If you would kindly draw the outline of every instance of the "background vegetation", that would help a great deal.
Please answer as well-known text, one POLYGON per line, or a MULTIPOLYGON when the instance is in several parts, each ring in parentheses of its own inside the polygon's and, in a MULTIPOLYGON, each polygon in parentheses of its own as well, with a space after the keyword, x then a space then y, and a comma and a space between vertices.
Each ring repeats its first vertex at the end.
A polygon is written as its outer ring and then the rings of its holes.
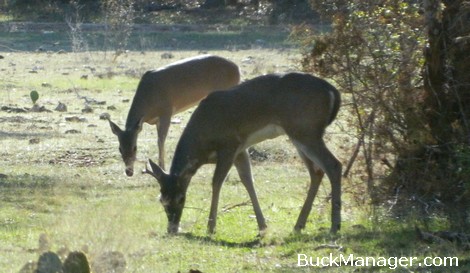
MULTIPOLYGON (((8 272, 18 272, 27 260, 35 260, 43 251, 51 250, 64 257, 72 250, 81 250, 98 264, 106 253, 121 253, 127 272, 183 272, 192 268, 207 272, 311 272, 317 269, 296 267, 298 253, 323 256, 353 253, 357 256, 375 256, 460 257, 459 267, 400 267, 392 272, 470 272, 468 259, 470 211, 470 164, 468 115, 470 8, 469 1, 321 1, 283 0, 261 1, 85 1, 41 1, 1 1, 0 48, 1 91, 0 136, 2 163, 0 171, 0 266, 8 272), (327 133, 327 143, 344 164, 344 227, 339 237, 327 234, 329 207, 328 184, 324 182, 304 235, 294 235, 290 233, 305 194, 307 174, 288 141, 283 138, 261 144, 252 151, 257 189, 263 209, 268 216, 270 229, 266 238, 256 238, 256 225, 245 193, 233 174, 222 189, 220 229, 215 237, 206 237, 205 228, 210 193, 207 181, 213 171, 209 165, 200 171, 191 185, 181 236, 168 237, 164 234, 166 219, 155 198, 159 190, 152 178, 140 175, 132 179, 123 177, 115 140, 101 114, 108 113, 122 125, 140 75, 145 71, 185 57, 207 52, 225 56, 240 64, 244 80, 265 73, 305 70, 329 79, 343 92, 343 105, 339 118, 327 133), (60 112, 60 103, 66 105, 67 112, 60 112)), ((156 134, 151 127, 144 129, 140 142, 139 164, 143 165, 147 157, 155 158, 156 134)), ((175 117, 169 141, 169 151, 173 150, 191 111, 175 117)), ((322 268, 326 272, 389 272, 389 268, 368 266, 361 268, 322 268)))
POLYGON ((467 230, 470 222, 469 211, 469 196, 468 151, 470 132, 467 124, 468 116, 465 105, 468 95, 468 58, 463 55, 469 48, 466 41, 470 30, 467 26, 470 10, 467 1, 402 1, 386 0, 377 5, 374 1, 359 2, 343 1, 313 1, 316 8, 333 20, 333 31, 324 35, 311 35, 308 28, 300 28, 299 32, 311 49, 305 52, 303 63, 305 69, 336 79, 343 91, 351 94, 351 112, 355 116, 351 121, 357 132, 357 143, 355 151, 347 166, 347 171, 361 153, 363 169, 361 173, 365 174, 368 191, 373 201, 382 203, 393 200, 394 211, 399 215, 406 214, 411 206, 422 212, 425 220, 435 213, 445 213, 453 229, 467 230))

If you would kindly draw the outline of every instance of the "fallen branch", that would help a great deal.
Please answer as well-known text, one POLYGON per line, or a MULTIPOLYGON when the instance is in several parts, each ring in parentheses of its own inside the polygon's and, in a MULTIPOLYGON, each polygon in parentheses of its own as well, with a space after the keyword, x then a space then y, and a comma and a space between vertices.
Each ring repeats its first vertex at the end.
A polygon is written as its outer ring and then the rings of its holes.
POLYGON ((427 232, 422 231, 417 227, 415 227, 419 239, 428 243, 441 243, 452 242, 464 247, 466 249, 470 249, 470 235, 468 234, 456 232, 449 231, 427 232))
POLYGON ((323 249, 335 249, 339 251, 343 251, 344 249, 344 247, 340 245, 332 244, 324 244, 320 245, 314 248, 315 251, 323 249))
POLYGON ((246 206, 252 203, 249 201, 244 201, 244 202, 236 204, 226 207, 221 210, 224 212, 226 212, 232 209, 237 207, 246 206))

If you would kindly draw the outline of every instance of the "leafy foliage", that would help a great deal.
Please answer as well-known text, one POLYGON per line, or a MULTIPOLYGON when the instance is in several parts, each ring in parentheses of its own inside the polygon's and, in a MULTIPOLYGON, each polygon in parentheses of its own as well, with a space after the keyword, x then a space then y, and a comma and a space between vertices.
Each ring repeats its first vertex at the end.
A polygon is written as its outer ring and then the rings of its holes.
POLYGON ((107 35, 107 40, 109 41, 109 45, 115 49, 116 55, 122 54, 127 46, 132 30, 133 25, 135 17, 134 0, 127 0, 123 1, 113 0, 102 0, 103 9, 105 12, 105 23, 110 30, 106 31, 107 35))
MULTIPOLYGON (((451 33, 437 27, 454 27, 452 33, 456 33, 455 27, 469 12, 463 12, 456 16, 446 18, 446 12, 439 12, 439 8, 447 6, 435 4, 437 12, 423 14, 423 7, 414 1, 382 0, 379 4, 375 1, 335 1, 313 0, 313 5, 332 20, 332 31, 324 34, 314 34, 314 30, 304 26, 296 29, 295 34, 308 50, 304 53, 303 64, 304 69, 334 79, 349 101, 343 108, 351 113, 349 123, 357 130, 350 134, 357 140, 345 174, 355 171, 364 178, 373 202, 393 201, 391 206, 404 208, 409 211, 410 202, 421 208, 427 213, 444 209, 450 215, 448 208, 465 213, 465 205, 461 202, 468 191, 462 169, 467 169, 468 141, 459 144, 468 134, 464 110, 460 105, 466 98, 465 93, 459 94, 455 86, 462 88, 462 81, 455 85, 455 75, 468 75, 464 68, 457 70, 453 69, 456 59, 452 59, 453 52, 460 52, 463 47, 452 47, 452 41, 460 38, 445 38, 441 33, 451 33), (433 32, 439 40, 433 43, 433 32), (430 42, 430 50, 423 51, 427 46, 430 42), (436 48, 441 48, 440 52, 432 52, 436 48), (452 18, 457 18, 458 22, 452 22, 452 18)), ((449 5, 445 11, 458 10, 456 5, 449 5)), ((458 213, 449 218, 467 219, 458 213)))
POLYGON ((297 29, 296 34, 310 50, 305 52, 302 64, 304 69, 334 79, 341 90, 347 94, 351 102, 344 107, 352 114, 350 122, 357 131, 351 134, 357 139, 357 146, 345 172, 348 173, 357 156, 362 161, 360 165, 367 174, 367 187, 372 196, 376 192, 375 181, 389 172, 395 156, 403 149, 412 149, 415 144, 428 133, 424 130, 413 131, 421 122, 422 91, 419 86, 421 80, 420 69, 423 59, 420 49, 424 44, 424 34, 421 26, 422 22, 418 6, 400 1, 390 0, 378 5, 373 1, 313 1, 318 10, 324 10, 332 19, 333 31, 319 35, 311 35, 315 31, 304 27, 297 29), (385 164, 373 164, 379 160, 385 164), (361 151, 363 156, 358 156, 361 151))
POLYGON ((32 101, 33 104, 37 103, 36 102, 39 98, 39 93, 36 91, 34 90, 30 92, 30 97, 32 101))

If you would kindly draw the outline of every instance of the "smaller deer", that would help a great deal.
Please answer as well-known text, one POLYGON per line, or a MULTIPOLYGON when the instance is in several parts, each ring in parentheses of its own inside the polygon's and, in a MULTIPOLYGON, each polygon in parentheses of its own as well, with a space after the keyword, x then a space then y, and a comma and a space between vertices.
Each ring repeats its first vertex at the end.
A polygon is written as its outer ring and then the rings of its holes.
POLYGON ((238 66, 225 58, 211 55, 204 55, 193 58, 185 59, 156 70, 148 71, 143 75, 140 81, 128 114, 124 130, 120 129, 116 124, 109 120, 112 131, 119 139, 119 150, 126 167, 125 171, 128 176, 132 176, 134 172, 134 163, 136 159, 137 147, 137 138, 144 122, 156 125, 158 138, 159 163, 164 169, 165 163, 165 151, 164 146, 171 122, 171 117, 175 114, 183 111, 195 105, 210 93, 216 90, 229 88, 239 83, 240 79, 240 74, 238 66))
POLYGON ((234 164, 249 195, 256 215, 258 226, 260 233, 267 227, 254 189, 250 161, 247 148, 261 141, 286 134, 297 149, 310 174, 310 188, 294 229, 298 231, 304 228, 324 172, 326 173, 331 183, 332 197, 331 232, 335 233, 340 229, 341 215, 341 164, 328 149, 323 140, 324 129, 336 118, 340 105, 340 94, 334 87, 322 79, 304 73, 290 73, 282 75, 268 75, 257 77, 227 91, 213 93, 203 100, 192 115, 177 145, 169 174, 149 159, 150 169, 144 171, 155 177, 160 184, 161 196, 160 200, 163 205, 169 222, 168 233, 177 233, 186 198, 186 193, 191 179, 200 166, 207 163, 217 163, 212 181, 212 197, 208 225, 208 233, 214 233, 216 225, 217 211, 220 190, 230 168, 234 164))

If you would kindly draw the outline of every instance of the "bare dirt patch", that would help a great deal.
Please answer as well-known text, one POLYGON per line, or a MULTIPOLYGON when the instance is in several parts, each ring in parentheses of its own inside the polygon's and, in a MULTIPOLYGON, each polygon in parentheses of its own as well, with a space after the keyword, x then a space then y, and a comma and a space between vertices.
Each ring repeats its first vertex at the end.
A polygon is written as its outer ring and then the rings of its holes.
POLYGON ((49 164, 56 165, 60 164, 62 165, 66 165, 70 167, 85 167, 98 166, 103 165, 105 161, 105 157, 98 151, 103 149, 93 149, 96 150, 92 153, 89 149, 81 149, 79 150, 68 150, 53 159, 49 160, 49 164))

